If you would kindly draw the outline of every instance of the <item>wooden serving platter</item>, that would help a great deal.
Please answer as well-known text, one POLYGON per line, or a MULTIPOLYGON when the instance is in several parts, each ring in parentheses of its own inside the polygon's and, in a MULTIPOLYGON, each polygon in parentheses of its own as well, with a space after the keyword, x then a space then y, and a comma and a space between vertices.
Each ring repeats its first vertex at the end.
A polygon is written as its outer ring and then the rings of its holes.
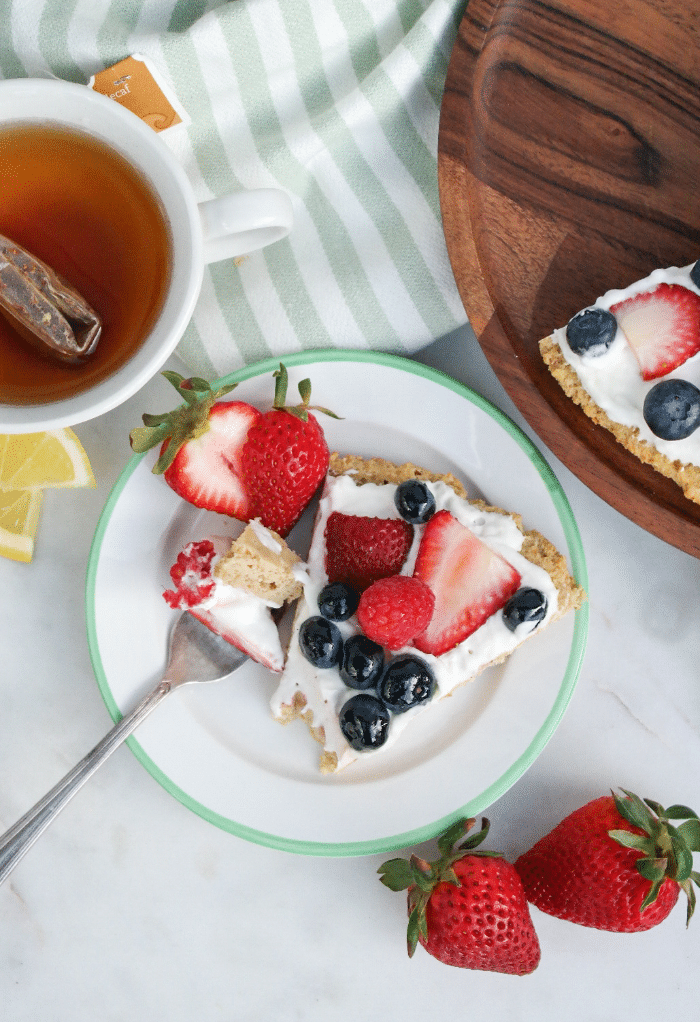
POLYGON ((624 287, 657 267, 688 264, 700 256, 700 4, 695 0, 470 0, 451 56, 441 114, 438 154, 440 197, 448 250, 463 303, 486 357, 523 415, 548 447, 592 490, 640 527, 700 558, 700 507, 684 498, 679 487, 629 454, 608 431, 596 425, 566 397, 541 360, 537 342, 611 287, 624 287))

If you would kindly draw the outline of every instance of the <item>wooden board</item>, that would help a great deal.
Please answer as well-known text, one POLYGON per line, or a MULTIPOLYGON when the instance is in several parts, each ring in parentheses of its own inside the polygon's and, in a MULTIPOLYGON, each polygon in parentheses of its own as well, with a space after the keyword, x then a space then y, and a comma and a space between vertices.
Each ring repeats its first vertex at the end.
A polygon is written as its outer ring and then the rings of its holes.
POLYGON ((636 459, 568 399, 541 362, 537 342, 611 287, 624 287, 660 266, 688 264, 700 256, 700 4, 695 0, 569 0, 470 0, 452 53, 442 107, 438 152, 440 196, 448 250, 463 303, 485 355, 521 412, 548 447, 590 488, 640 527, 700 558, 700 507, 685 499, 676 485, 636 459))

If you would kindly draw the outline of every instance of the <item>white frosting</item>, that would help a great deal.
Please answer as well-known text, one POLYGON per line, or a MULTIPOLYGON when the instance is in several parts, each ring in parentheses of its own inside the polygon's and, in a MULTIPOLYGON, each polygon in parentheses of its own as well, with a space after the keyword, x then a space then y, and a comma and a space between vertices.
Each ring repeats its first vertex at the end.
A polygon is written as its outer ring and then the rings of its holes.
MULTIPOLYGON (((284 655, 277 626, 271 614, 272 608, 278 608, 283 604, 262 598, 239 587, 232 586, 213 575, 215 586, 210 596, 203 600, 193 610, 221 635, 249 653, 251 657, 277 672, 282 670, 284 663, 284 655)), ((281 546, 260 523, 252 523, 260 540, 271 549, 280 552, 281 546)), ((212 571, 218 559, 230 549, 231 540, 221 537, 210 537, 217 553, 212 565, 212 571)))
MULTIPOLYGON (((349 475, 328 478, 320 501, 308 561, 308 571, 299 575, 305 589, 297 611, 294 630, 283 675, 271 702, 273 714, 280 716, 283 705, 290 705, 296 692, 302 692, 313 715, 313 725, 324 727, 326 750, 337 753, 339 769, 359 756, 347 743, 338 725, 338 715, 343 705, 355 692, 344 684, 337 669, 318 669, 303 657, 298 642, 299 626, 307 617, 318 614, 318 594, 328 580, 325 569, 325 528, 328 517, 333 511, 369 517, 400 518, 394 503, 395 485, 366 484, 357 487, 349 475)), ((548 573, 521 555, 523 535, 511 517, 497 512, 485 512, 461 499, 450 486, 441 481, 427 484, 435 497, 437 510, 446 509, 488 546, 510 562, 522 576, 521 585, 539 589, 547 597, 548 609, 541 628, 557 611, 557 591, 548 573)), ((475 677, 486 665, 511 653, 530 634, 531 626, 521 624, 515 632, 508 630, 499 611, 492 616, 463 643, 439 657, 417 651, 408 646, 399 652, 412 651, 429 663, 438 679, 435 700, 444 698, 457 686, 475 677)), ((376 754, 391 746, 406 725, 432 705, 428 702, 401 714, 392 715, 388 739, 376 754)), ((414 526, 414 541, 401 573, 412 575, 424 526, 414 526)), ((337 624, 344 638, 360 630, 355 617, 337 624)))
MULTIPOLYGON (((612 343, 606 352, 598 355, 573 353, 566 340, 566 326, 554 331, 552 336, 559 346, 565 359, 577 374, 582 385, 596 404, 605 411, 614 422, 638 429, 640 437, 670 459, 700 466, 700 429, 684 440, 666 441, 656 436, 649 428, 644 420, 642 410, 646 395, 659 380, 645 381, 642 377, 637 358, 619 326, 612 343)), ((690 273, 694 263, 682 268, 673 267, 655 270, 647 277, 621 290, 610 290, 589 307, 609 310, 611 306, 641 292, 651 291, 661 283, 678 284, 698 294, 700 290, 691 282, 690 273)), ((700 352, 662 378, 688 380, 700 389, 700 352)))
POLYGON ((281 554, 283 549, 281 544, 277 541, 266 527, 262 525, 259 519, 252 519, 249 524, 261 544, 275 554, 281 554))

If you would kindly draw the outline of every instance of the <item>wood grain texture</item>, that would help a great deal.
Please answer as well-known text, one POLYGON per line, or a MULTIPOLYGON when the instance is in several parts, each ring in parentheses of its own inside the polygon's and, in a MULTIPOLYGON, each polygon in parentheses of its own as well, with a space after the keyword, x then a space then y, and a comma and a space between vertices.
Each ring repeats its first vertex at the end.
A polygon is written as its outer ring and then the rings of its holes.
POLYGON ((511 397, 544 442, 582 481, 625 516, 666 541, 700 558, 700 507, 687 500, 676 485, 641 463, 567 399, 540 359, 537 342, 611 287, 624 287, 660 266, 687 264, 700 256, 700 8, 697 0, 563 0, 470 0, 452 53, 442 108, 438 152, 440 194, 447 246, 462 300, 483 350, 511 397))

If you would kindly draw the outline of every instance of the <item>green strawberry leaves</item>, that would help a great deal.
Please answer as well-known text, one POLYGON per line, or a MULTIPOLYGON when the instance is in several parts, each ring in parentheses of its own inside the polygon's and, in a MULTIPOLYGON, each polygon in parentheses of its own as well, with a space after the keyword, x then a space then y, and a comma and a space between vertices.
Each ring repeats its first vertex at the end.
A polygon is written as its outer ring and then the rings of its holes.
POLYGON ((666 809, 658 802, 648 799, 643 800, 634 794, 623 789, 625 798, 611 792, 621 818, 645 832, 641 835, 621 829, 609 830, 608 835, 619 844, 644 853, 636 860, 636 868, 641 875, 652 883, 641 905, 642 911, 655 900, 666 878, 677 882, 686 895, 688 901, 686 922, 687 926, 696 906, 696 897, 693 884, 700 886, 700 874, 693 871, 693 852, 700 851, 700 820, 695 812, 687 806, 674 805, 666 809), (676 827, 670 823, 671 819, 685 821, 676 827))
POLYGON ((609 836, 622 845, 629 848, 638 849, 642 851, 648 851, 650 848, 649 838, 632 833, 626 830, 612 830, 608 832, 609 836))
MULTIPOLYGON (((688 849, 693 852, 700 851, 700 820, 696 818, 687 820, 677 828, 677 834, 685 843, 688 849)), ((668 809, 666 814, 669 815, 668 809)))
MULTIPOLYGON (((673 805, 665 810, 666 817, 670 819, 687 819, 691 818, 697 821, 698 817, 692 809, 682 805, 673 805)), ((652 804, 648 802, 647 804, 652 804)))
POLYGON ((379 867, 378 872, 384 874, 381 878, 381 882, 391 890, 395 892, 405 890, 416 882, 413 873, 410 861, 400 858, 396 858, 386 862, 379 867))
POLYGON ((167 445, 151 471, 155 474, 161 474, 169 468, 181 447, 190 440, 202 435, 209 429, 209 411, 217 400, 234 390, 237 384, 232 384, 213 390, 208 382, 199 377, 185 378, 173 371, 165 371, 161 374, 174 386, 184 403, 172 411, 155 415, 144 413, 141 418, 145 426, 136 428, 130 432, 130 443, 135 453, 142 453, 167 441, 167 445))
POLYGON ((416 948, 420 937, 427 941, 428 935, 427 920, 425 912, 417 906, 412 909, 409 915, 407 930, 407 952, 409 957, 413 957, 416 948))
POLYGON ((409 860, 398 858, 387 861, 379 867, 380 881, 392 891, 408 890, 409 918, 407 932, 407 948, 409 957, 413 956, 420 937, 427 940, 428 935, 426 911, 428 902, 434 889, 442 881, 460 887, 461 883, 453 869, 453 864, 467 855, 490 857, 502 857, 499 852, 479 848, 488 834, 490 825, 487 819, 482 819, 481 829, 461 843, 457 844, 471 829, 476 823, 475 819, 462 818, 450 826, 437 840, 440 857, 432 863, 412 854, 409 860))

